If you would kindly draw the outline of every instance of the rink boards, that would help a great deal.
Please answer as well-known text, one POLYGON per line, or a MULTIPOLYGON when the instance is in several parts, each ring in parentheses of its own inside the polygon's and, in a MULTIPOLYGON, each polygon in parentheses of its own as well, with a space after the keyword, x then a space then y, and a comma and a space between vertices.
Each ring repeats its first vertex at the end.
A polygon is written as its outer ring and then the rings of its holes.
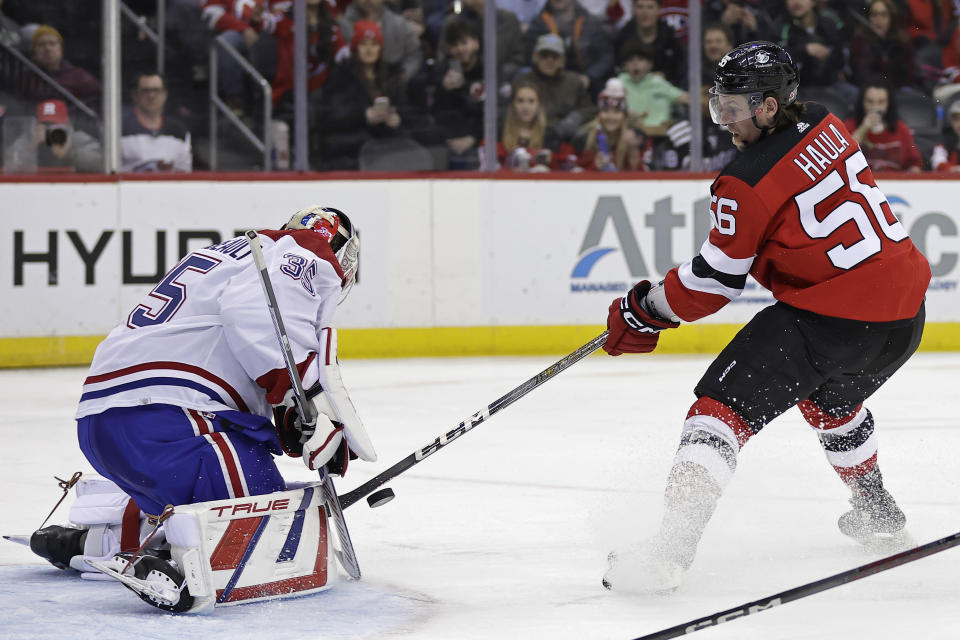
MULTIPOLYGON (((309 203, 329 204, 346 210, 359 227, 362 239, 360 281, 338 313, 343 357, 370 357, 553 353, 569 352, 602 331, 609 302, 640 278, 659 279, 669 268, 695 255, 709 231, 709 177, 663 174, 625 180, 609 175, 579 179, 457 179, 450 176, 379 176, 362 179, 278 178, 221 175, 215 180, 199 176, 177 181, 103 178, 90 182, 0 182, 3 217, 0 283, 4 311, 0 319, 0 366, 87 364, 97 343, 186 252, 236 235, 247 228, 278 228, 293 211, 309 203)), ((934 277, 927 298, 928 325, 922 349, 960 349, 959 180, 912 179, 898 174, 878 181, 892 208, 931 263, 934 277)), ((712 317, 664 335, 660 348, 667 352, 715 351, 772 296, 751 281, 741 297, 712 317)))

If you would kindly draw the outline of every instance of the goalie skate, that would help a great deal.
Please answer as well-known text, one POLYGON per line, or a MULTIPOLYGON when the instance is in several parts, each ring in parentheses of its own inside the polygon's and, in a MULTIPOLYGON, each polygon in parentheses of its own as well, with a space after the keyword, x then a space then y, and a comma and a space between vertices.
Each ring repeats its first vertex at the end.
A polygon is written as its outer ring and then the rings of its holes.
POLYGON ((87 530, 78 528, 55 525, 50 525, 34 532, 30 537, 28 543, 32 551, 37 555, 47 560, 59 569, 66 569, 70 567, 71 558, 82 555, 87 534, 87 530))
POLYGON ((150 554, 145 554, 138 557, 130 564, 131 554, 121 554, 106 562, 90 561, 87 562, 104 574, 120 582, 133 591, 145 602, 161 609, 174 613, 190 612, 195 602, 186 585, 186 580, 174 561, 150 554))

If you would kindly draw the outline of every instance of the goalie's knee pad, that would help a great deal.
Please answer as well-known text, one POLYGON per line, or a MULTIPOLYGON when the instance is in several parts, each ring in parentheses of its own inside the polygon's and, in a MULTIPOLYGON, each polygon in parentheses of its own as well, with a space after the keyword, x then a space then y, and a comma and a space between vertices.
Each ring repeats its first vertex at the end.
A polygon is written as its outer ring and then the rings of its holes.
POLYGON ((737 455, 740 449, 753 434, 753 430, 742 418, 731 409, 717 400, 705 396, 698 399, 690 408, 682 432, 681 441, 674 460, 674 467, 683 463, 692 463, 704 468, 712 479, 721 490, 728 484, 736 468, 737 455))
POLYGON ((822 447, 829 462, 844 481, 849 483, 870 472, 876 465, 878 442, 874 427, 874 420, 869 410, 860 405, 839 415, 826 411, 810 400, 804 400, 797 405, 805 419, 816 431, 822 447))
POLYGON ((310 483, 298 489, 248 497, 177 506, 163 525, 172 558, 185 578, 185 585, 193 599, 190 610, 195 611, 247 602, 303 595, 329 588, 337 578, 335 564, 328 560, 335 552, 328 530, 325 504, 319 483, 310 483))

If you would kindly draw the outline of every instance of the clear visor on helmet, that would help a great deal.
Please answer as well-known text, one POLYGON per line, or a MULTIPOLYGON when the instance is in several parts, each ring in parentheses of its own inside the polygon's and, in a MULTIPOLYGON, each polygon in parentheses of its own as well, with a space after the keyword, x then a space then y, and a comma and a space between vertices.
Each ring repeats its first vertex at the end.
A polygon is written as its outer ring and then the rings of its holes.
POLYGON ((359 250, 360 242, 358 234, 354 233, 352 237, 342 246, 337 250, 335 254, 344 274, 344 282, 341 293, 340 304, 345 300, 356 279, 359 263, 359 250))
POLYGON ((712 121, 716 124, 724 126, 752 118, 756 110, 760 108, 760 104, 755 104, 754 98, 759 94, 735 94, 721 93, 715 85, 709 91, 709 108, 712 121))

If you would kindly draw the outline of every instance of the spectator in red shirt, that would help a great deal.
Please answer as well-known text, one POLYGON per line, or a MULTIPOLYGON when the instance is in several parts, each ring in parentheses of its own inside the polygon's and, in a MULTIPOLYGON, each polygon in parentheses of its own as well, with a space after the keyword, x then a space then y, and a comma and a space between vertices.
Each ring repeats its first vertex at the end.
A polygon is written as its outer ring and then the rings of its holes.
POLYGON ((960 67, 960 15, 958 15, 951 28, 947 33, 947 41, 942 50, 941 60, 944 68, 955 67, 960 67))
POLYGON ((919 48, 929 44, 938 45, 950 24, 951 18, 953 13, 952 0, 905 0, 907 11, 908 34, 913 41, 915 47, 919 48))
POLYGON ((907 125, 898 117, 896 99, 895 95, 888 83, 882 80, 873 80, 864 85, 856 107, 855 116, 844 122, 847 128, 860 145, 862 150, 870 165, 875 171, 898 171, 921 172, 923 165, 923 158, 914 143, 913 134, 907 125))
MULTIPOLYGON (((102 95, 101 84, 95 77, 86 71, 73 65, 64 58, 64 40, 58 30, 48 25, 40 25, 35 29, 30 42, 30 53, 32 61, 46 74, 81 101, 96 109, 102 95)), ((31 71, 20 77, 19 93, 27 99, 39 101, 50 98, 62 98, 58 92, 31 71)))

